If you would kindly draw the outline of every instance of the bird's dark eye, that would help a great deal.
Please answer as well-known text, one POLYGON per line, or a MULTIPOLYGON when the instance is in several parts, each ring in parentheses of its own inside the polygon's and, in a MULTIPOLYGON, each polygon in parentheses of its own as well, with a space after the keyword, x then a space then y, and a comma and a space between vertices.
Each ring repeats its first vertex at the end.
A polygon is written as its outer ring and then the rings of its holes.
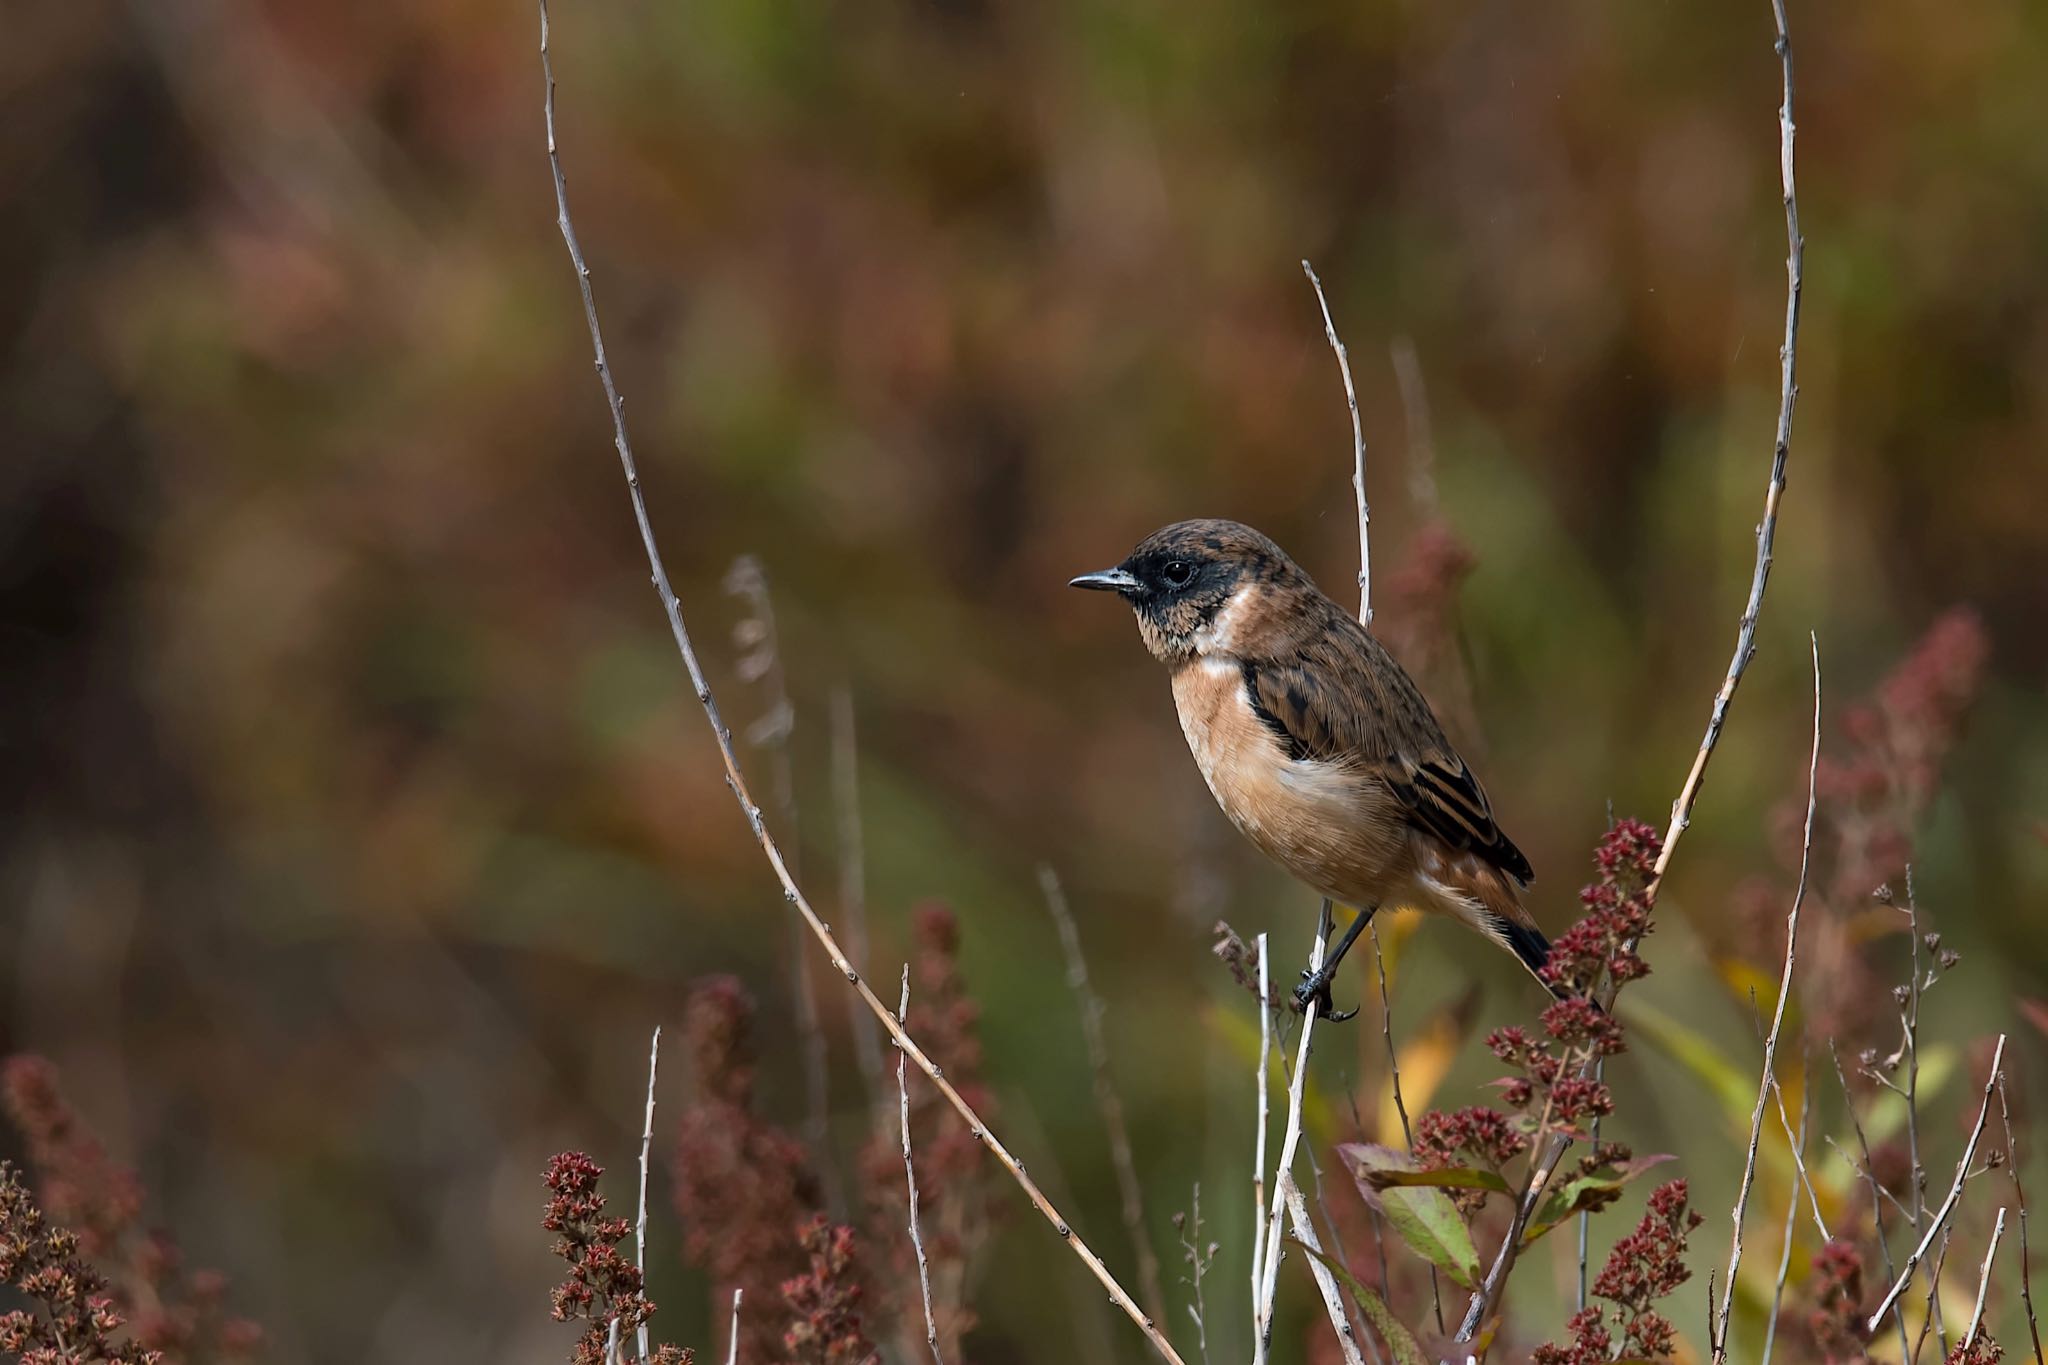
POLYGON ((1176 588, 1185 587, 1192 581, 1195 571, 1193 565, 1184 560, 1173 560, 1166 563, 1161 570, 1162 576, 1168 585, 1176 588))

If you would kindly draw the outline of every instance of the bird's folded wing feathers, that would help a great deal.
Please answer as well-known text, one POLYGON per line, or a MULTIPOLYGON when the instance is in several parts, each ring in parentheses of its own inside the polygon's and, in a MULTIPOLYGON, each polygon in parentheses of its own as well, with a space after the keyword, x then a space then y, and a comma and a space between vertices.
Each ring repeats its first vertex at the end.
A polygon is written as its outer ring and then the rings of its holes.
POLYGON ((1372 667, 1347 659, 1244 662, 1246 692, 1259 717, 1294 760, 1346 764, 1386 784, 1407 811, 1411 823, 1455 849, 1469 852, 1526 886, 1534 877, 1526 857, 1498 828, 1481 785, 1443 735, 1424 698, 1390 657, 1368 638, 1359 646, 1381 653, 1372 667), (1325 681, 1334 667, 1353 685, 1339 688, 1325 681), (1374 685, 1370 693, 1358 690, 1363 681, 1374 685))

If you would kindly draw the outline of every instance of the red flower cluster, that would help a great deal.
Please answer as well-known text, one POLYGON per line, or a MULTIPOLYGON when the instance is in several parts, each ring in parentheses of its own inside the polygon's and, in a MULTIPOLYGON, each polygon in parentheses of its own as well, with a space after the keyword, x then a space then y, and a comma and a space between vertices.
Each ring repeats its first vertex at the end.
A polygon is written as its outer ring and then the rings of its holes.
POLYGON ((740 1356, 760 1362, 775 1358, 782 1338, 776 1307, 780 1285, 803 1270, 805 1260, 792 1232, 821 1205, 815 1178, 800 1143, 754 1113, 755 1060, 752 1042, 753 1003, 735 979, 717 976, 694 986, 685 1011, 685 1034, 696 1083, 696 1098, 680 1120, 676 1150, 676 1203, 686 1227, 685 1254, 690 1263, 706 1268, 714 1283, 714 1305, 729 1304, 734 1288, 743 1289, 740 1356))
POLYGON ((862 1297, 853 1254, 853 1228, 834 1224, 821 1213, 799 1230, 799 1243, 809 1259, 809 1269, 780 1286, 783 1299, 795 1316, 782 1338, 792 1365, 867 1365, 879 1357, 863 1332, 858 1307, 862 1297))
MULTIPOLYGON (((617 1249, 630 1230, 625 1219, 602 1216, 607 1201, 597 1188, 603 1169, 584 1153, 570 1151, 552 1157, 544 1177, 549 1196, 541 1226, 558 1235, 552 1251, 570 1264, 569 1277, 552 1291, 552 1314, 556 1321, 588 1321, 570 1359, 576 1365, 605 1365, 610 1335, 616 1329, 625 1365, 637 1365, 637 1358, 625 1352, 638 1328, 653 1316, 656 1306, 645 1298, 641 1271, 617 1249)), ((694 1353, 668 1344, 656 1349, 646 1365, 689 1365, 694 1353)))
POLYGON ((1553 943, 1543 974, 1546 981, 1564 991, 1586 995, 1598 989, 1604 976, 1618 986, 1648 974, 1650 968, 1635 950, 1641 938, 1650 932, 1650 902, 1646 893, 1662 843, 1655 829, 1637 820, 1622 820, 1603 837, 1594 854, 1600 880, 1582 889, 1580 898, 1588 912, 1553 943))
POLYGON ((1542 1345, 1533 1355, 1536 1365, 1591 1365, 1620 1355, 1653 1359, 1670 1355, 1676 1343, 1673 1325, 1654 1308, 1657 1301, 1673 1292, 1691 1277, 1683 1261, 1690 1233, 1704 1220, 1689 1208, 1687 1182, 1678 1179, 1659 1187, 1649 1198, 1648 1209, 1637 1228, 1617 1243, 1591 1289, 1594 1296, 1613 1304, 1616 1325, 1623 1335, 1617 1348, 1604 1307, 1593 1306, 1574 1314, 1567 1324, 1569 1335, 1567 1343, 1542 1345))
POLYGON ((2004 1348, 1987 1332, 1980 1330, 1974 1339, 1958 1343, 1946 1357, 1945 1365, 1996 1365, 2004 1357, 2004 1348))
MULTIPOLYGON (((1485 1106, 1472 1106, 1447 1114, 1434 1110, 1424 1113, 1416 1123, 1413 1152, 1427 1169, 1440 1169, 1470 1165, 1498 1172, 1528 1148, 1531 1139, 1499 1111, 1485 1106)), ((1488 1191, 1477 1189, 1448 1189, 1452 1201, 1468 1218, 1484 1205, 1488 1191)))
POLYGON ((135 1342, 114 1342, 111 1337, 125 1321, 105 1280, 80 1254, 82 1239, 74 1232, 49 1222, 10 1164, 0 1163, 0 1282, 14 1287, 37 1308, 0 1313, 0 1350, 16 1355, 27 1365, 66 1365, 73 1361, 104 1361, 112 1365, 158 1365, 164 1356, 135 1342))
POLYGON ((109 1267, 105 1276, 92 1272, 107 1294, 109 1314, 132 1322, 131 1335, 141 1348, 169 1364, 247 1357, 261 1343, 262 1331, 255 1323, 224 1315, 226 1278, 214 1270, 183 1271, 181 1252, 167 1233, 136 1230, 145 1195, 135 1173, 112 1160, 60 1093, 56 1068, 40 1056, 16 1055, 0 1066, 0 1096, 11 1120, 22 1133, 39 1177, 39 1192, 51 1215, 74 1229, 79 1252, 109 1267))
POLYGON ((1861 1254, 1852 1242, 1839 1238, 1830 1241, 1814 1256, 1810 1292, 1814 1305, 1807 1315, 1807 1326, 1826 1365, 1861 1365, 1867 1358, 1863 1342, 1863 1315, 1860 1306, 1863 1295, 1863 1263, 1861 1254))

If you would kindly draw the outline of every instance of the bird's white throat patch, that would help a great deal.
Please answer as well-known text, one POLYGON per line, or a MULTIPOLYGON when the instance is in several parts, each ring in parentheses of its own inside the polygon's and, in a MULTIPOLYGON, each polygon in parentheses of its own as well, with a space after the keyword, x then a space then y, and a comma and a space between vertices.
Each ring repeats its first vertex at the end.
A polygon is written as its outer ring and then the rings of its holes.
POLYGON ((1239 632, 1251 609, 1259 590, 1257 584, 1245 583, 1236 588, 1208 624, 1193 633, 1192 639, 1197 656, 1230 655, 1235 653, 1239 645, 1239 632))

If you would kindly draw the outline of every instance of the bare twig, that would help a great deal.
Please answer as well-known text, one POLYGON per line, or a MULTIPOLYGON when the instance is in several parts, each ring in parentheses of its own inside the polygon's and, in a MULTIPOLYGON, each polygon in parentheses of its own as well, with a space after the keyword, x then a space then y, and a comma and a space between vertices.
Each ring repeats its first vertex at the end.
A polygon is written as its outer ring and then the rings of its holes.
POLYGON ((1290 1217, 1295 1239, 1317 1255, 1308 1257, 1309 1267, 1337 1337, 1345 1365, 1364 1365, 1353 1326, 1348 1316, 1334 1275, 1320 1258, 1322 1248, 1302 1195, 1290 1171, 1283 1169, 1277 1174, 1276 1181, 1290 1217))
POLYGON ((701 664, 659 552, 625 424, 622 402, 609 368, 590 279, 568 207, 566 182, 559 158, 555 119, 555 85, 548 49, 547 0, 538 0, 541 62, 545 88, 544 111, 550 166, 556 195, 557 223, 577 276, 597 371, 611 414, 614 441, 653 582, 696 695, 718 745, 727 783, 787 901, 793 904, 832 963, 895 1042, 968 1125, 969 1131, 1000 1163, 1033 1204, 1164 1359, 1184 1365, 1175 1349, 1002 1143, 865 982, 798 885, 745 780, 733 743, 701 664))
POLYGON ((1361 623, 1370 626, 1372 620, 1369 539, 1370 514, 1365 485, 1366 446, 1363 437, 1356 394, 1348 361, 1348 351, 1338 337, 1320 280, 1310 263, 1305 258, 1301 264, 1315 291, 1325 325, 1326 337, 1339 362, 1354 438, 1354 470, 1353 479, 1360 539, 1360 567, 1358 577, 1361 623))
MULTIPOLYGON (((636 1223, 636 1264, 644 1285, 646 1261, 647 1203, 654 1118, 656 1105, 655 1092, 661 1029, 657 1025, 652 1034, 643 1128, 639 1159, 639 1184, 636 1223)), ((644 1320, 638 1328, 637 1344, 640 1361, 648 1360, 650 1352, 650 1328, 644 1320)))
POLYGON ((1138 1264, 1140 1287, 1148 1313, 1157 1320, 1167 1316, 1158 1261, 1145 1226, 1142 1195, 1120 1095, 1115 1088, 1103 1026, 1104 1004, 1090 983, 1076 923, 1053 867, 1042 863, 1038 869, 1042 892, 1059 933, 1066 962, 1068 984, 1076 994, 1093 1077, 1095 1100, 1104 1124, 1121 1199, 1122 1216, 1133 1243, 1138 1264))
POLYGON ((738 1358, 739 1315, 743 1291, 739 1288, 735 1288, 732 1303, 729 1337, 728 1365, 736 1365, 738 1358))
MULTIPOLYGON (((1857 1168, 1864 1178, 1872 1200, 1875 1236, 1884 1261, 1888 1280, 1896 1277, 1896 1270, 1885 1230, 1882 1202, 1891 1195, 1880 1185, 1871 1169, 1871 1155, 1867 1138, 1848 1087, 1835 1038, 1829 1037, 1829 1047, 1847 1111, 1857 1138, 1862 1156, 1861 1166, 1857 1168)), ((1909 1352, 1910 1342, 1903 1309, 1895 1306, 1894 1315, 1900 1342, 1902 1361, 1909 1352)))
MULTIPOLYGON (((1779 112, 1781 180, 1788 240, 1786 321, 1781 349, 1781 389, 1774 447, 1763 512, 1756 534, 1756 556, 1750 587, 1727 672, 1715 696, 1702 742, 1679 792, 1646 895, 1653 904, 1680 839, 1687 828, 1736 691, 1754 653, 1757 625, 1770 573, 1779 510, 1783 495, 1796 397, 1796 348, 1803 280, 1803 239, 1799 231, 1794 172, 1793 63, 1783 0, 1772 0, 1784 94, 1779 112)), ((1530 1180, 1481 1287, 1473 1292, 1455 1338, 1469 1343, 1496 1310, 1528 1224, 1571 1141, 1567 1134, 1551 1133, 1532 1155, 1530 1180)))
MULTIPOLYGON (((1290 1175, 1302 1132, 1304 1089, 1314 1023, 1320 1010, 1313 1001, 1304 1012, 1295 1063, 1290 1079, 1288 1108, 1275 1175, 1275 1186, 1265 1228, 1265 1242, 1261 1269, 1263 1277, 1255 1315, 1255 1361, 1264 1362, 1270 1349, 1273 1307, 1277 1286, 1277 1266, 1280 1254, 1279 1243, 1283 1225, 1283 1195, 1281 1177, 1290 1175)), ((1333 921, 1332 902, 1323 900, 1308 968, 1311 975, 1321 970, 1333 921)))
MULTIPOLYGON (((832 746, 832 777, 836 812, 840 907, 846 919, 849 956, 865 971, 870 950, 865 899, 864 835, 860 804, 855 716, 851 693, 843 686, 832 692, 829 712, 832 746)), ((881 1094, 883 1061, 878 1032, 874 1019, 848 1000, 856 1060, 871 1102, 877 1102, 881 1094)))
POLYGON ((1981 1328, 1992 1267, 2005 1227, 2007 1209, 2001 1205, 1997 1212, 1994 1228, 1990 1239, 1980 1273, 1980 1281, 1969 1327, 1960 1344, 1966 1349, 1976 1341, 1981 1328))
POLYGON ((1998 1038, 1979 1113, 1957 1168, 1951 1187, 1918 1245, 1907 1258, 1898 1278, 1868 1321, 1867 1328, 1873 1332, 1908 1285, 1915 1270, 1925 1256, 1937 1232, 1946 1222, 1959 1200, 1987 1119, 1991 1099, 2000 1075, 2006 1035, 2001 1034, 1998 1038))
MULTIPOLYGON (((899 1052, 897 1072, 897 1085, 899 1093, 899 1127, 908 1198, 908 1231, 917 1266, 926 1338, 935 1365, 943 1365, 933 1310, 928 1262, 921 1235, 918 1196, 912 1150, 905 1056, 899 1052)), ((899 1025, 906 1020, 910 992, 909 965, 905 963, 902 971, 900 1000, 897 1018, 899 1025)))
POLYGON ((1192 1187, 1191 1211, 1185 1219, 1176 1214, 1174 1222, 1179 1231, 1183 1255, 1191 1270, 1186 1282, 1191 1284, 1194 1302, 1185 1306, 1197 1329, 1199 1353, 1205 1365, 1209 1362, 1206 1329, 1206 1307, 1202 1281, 1216 1252, 1215 1244, 1204 1244, 1200 1199, 1200 1185, 1197 1180, 1192 1187))
POLYGON ((1260 1048, 1256 1071, 1257 1086, 1254 1185, 1254 1218, 1251 1278, 1251 1300, 1255 1325, 1263 1300, 1267 1213, 1265 1182, 1269 1120, 1269 1058, 1272 1050, 1271 1027, 1271 994, 1267 934, 1261 933, 1255 938, 1256 947, 1260 1020, 1260 1048))
MULTIPOLYGON (((1732 1213, 1731 1249, 1711 1348, 1715 1362, 1727 1360, 1728 1325, 1742 1254, 1743 1222, 1754 1176, 1766 1104, 1775 1083, 1775 1058, 1791 989, 1795 964, 1799 915, 1808 884, 1821 730, 1821 675, 1816 636, 1810 633, 1814 686, 1814 698, 1808 798, 1805 815, 1800 874, 1787 920, 1787 936, 1779 990, 1764 1050, 1762 1072, 1748 1137, 1744 1167, 1732 1213)), ((1792 1191, 1792 1205, 1796 1211, 1798 1189, 1792 1191)))
POLYGON ((1788 1194, 1788 1203, 1782 1232, 1781 1259, 1775 1278, 1771 1311, 1767 1320, 1766 1337, 1758 1365, 1769 1365, 1773 1353, 1784 1292, 1789 1277, 1799 1204, 1799 1181, 1804 1179, 1803 1153, 1808 1140, 1811 1105, 1811 1085, 1802 1090, 1801 1114, 1796 1136, 1788 1129, 1787 1138, 1792 1147, 1797 1168, 1794 1186, 1788 1194))
POLYGON ((2038 1326, 2031 1295, 2029 1264, 2028 1211, 2020 1171, 2020 1165, 2008 1109, 2005 1081, 2002 1075, 1998 1078, 1998 1090, 2001 1118, 2006 1139, 2005 1160, 2013 1187, 2018 1214, 2021 1260, 2020 1285, 2036 1362, 2041 1365, 2043 1358, 2038 1326))

